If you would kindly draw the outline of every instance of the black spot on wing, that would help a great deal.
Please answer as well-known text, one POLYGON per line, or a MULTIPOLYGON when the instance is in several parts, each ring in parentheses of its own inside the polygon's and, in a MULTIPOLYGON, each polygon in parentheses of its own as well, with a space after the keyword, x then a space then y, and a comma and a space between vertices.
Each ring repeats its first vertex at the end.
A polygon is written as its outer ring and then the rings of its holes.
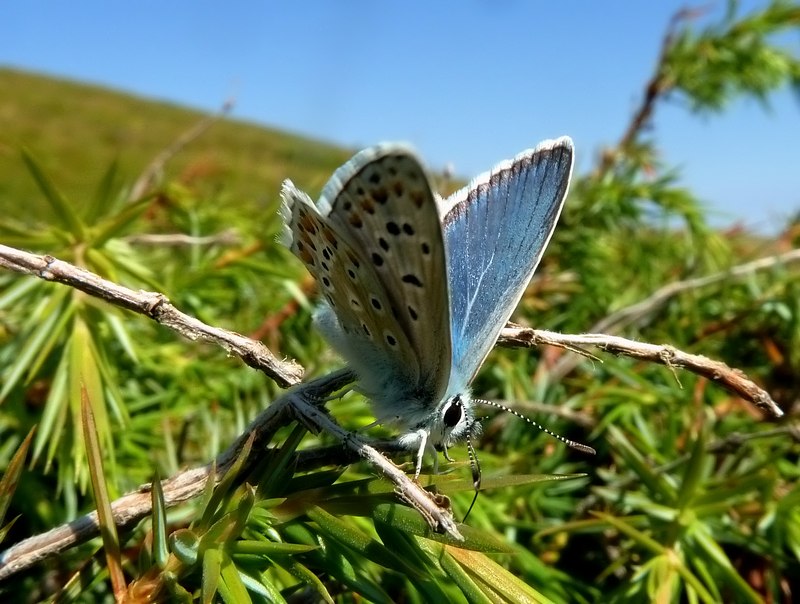
POLYGON ((423 287, 423 285, 419 278, 413 274, 408 274, 403 276, 402 276, 401 280, 405 283, 421 288, 423 287))

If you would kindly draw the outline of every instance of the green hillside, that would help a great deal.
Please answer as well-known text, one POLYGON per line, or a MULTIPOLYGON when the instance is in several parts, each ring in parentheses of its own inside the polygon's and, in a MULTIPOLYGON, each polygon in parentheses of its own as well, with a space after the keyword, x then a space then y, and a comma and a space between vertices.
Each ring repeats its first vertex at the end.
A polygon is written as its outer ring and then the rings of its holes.
MULTIPOLYGON (((20 146, 28 148, 60 189, 75 202, 94 189, 109 164, 116 158, 124 181, 131 184, 154 157, 202 118, 204 114, 167 102, 143 98, 95 86, 0 67, 0 183, 0 208, 22 218, 45 210, 40 194, 20 158, 20 146)), ((280 182, 289 175, 299 185, 316 192, 332 171, 350 155, 351 151, 250 123, 226 118, 218 122, 169 162, 164 175, 167 180, 177 179, 202 190, 224 191, 223 198, 237 204, 263 203, 277 197, 280 182)))

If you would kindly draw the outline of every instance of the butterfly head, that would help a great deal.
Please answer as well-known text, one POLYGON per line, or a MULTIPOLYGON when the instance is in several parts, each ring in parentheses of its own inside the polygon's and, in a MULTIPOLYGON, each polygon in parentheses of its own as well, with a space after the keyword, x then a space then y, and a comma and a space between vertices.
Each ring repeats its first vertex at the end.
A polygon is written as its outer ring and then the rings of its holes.
POLYGON ((418 449, 420 456, 426 451, 442 450, 447 455, 448 448, 472 435, 478 426, 475 422, 472 400, 467 390, 444 398, 434 411, 416 423, 409 425, 407 432, 400 437, 401 444, 410 449, 418 449))

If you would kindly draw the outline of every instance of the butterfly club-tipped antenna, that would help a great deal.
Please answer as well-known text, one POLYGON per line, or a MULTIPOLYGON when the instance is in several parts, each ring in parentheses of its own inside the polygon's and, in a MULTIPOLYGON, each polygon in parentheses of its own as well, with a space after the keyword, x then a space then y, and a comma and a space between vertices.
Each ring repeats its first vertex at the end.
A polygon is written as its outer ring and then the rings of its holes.
MULTIPOLYGON (((582 443, 567 438, 555 433, 537 422, 506 406, 496 402, 483 399, 473 399, 474 402, 489 406, 508 412, 574 449, 585 453, 595 455, 595 449, 582 443)), ((472 501, 462 521, 466 522, 477 500, 480 489, 482 478, 480 464, 473 443, 472 437, 476 427, 486 417, 473 419, 467 431, 466 444, 472 472, 475 493, 472 501)))
POLYGON ((533 426, 552 437, 562 442, 571 448, 588 454, 595 455, 597 450, 589 446, 562 436, 550 430, 534 420, 505 405, 492 401, 484 399, 473 399, 474 402, 493 407, 509 413, 533 426))

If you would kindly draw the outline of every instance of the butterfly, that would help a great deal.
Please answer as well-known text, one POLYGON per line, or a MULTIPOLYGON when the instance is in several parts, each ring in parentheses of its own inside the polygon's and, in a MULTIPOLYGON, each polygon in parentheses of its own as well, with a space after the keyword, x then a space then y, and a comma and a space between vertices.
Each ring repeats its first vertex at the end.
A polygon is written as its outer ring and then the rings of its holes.
POLYGON ((302 261, 319 284, 323 299, 315 313, 314 321, 332 347, 342 355, 357 376, 356 389, 372 402, 376 423, 396 424, 402 431, 400 443, 416 452, 416 478, 420 474, 424 453, 441 449, 448 460, 447 447, 473 434, 476 423, 470 385, 523 294, 552 235, 566 197, 573 164, 573 141, 566 137, 542 143, 496 166, 445 200, 435 194, 431 180, 413 150, 402 144, 382 144, 361 151, 333 173, 316 204, 288 180, 282 186, 283 243, 302 261))

